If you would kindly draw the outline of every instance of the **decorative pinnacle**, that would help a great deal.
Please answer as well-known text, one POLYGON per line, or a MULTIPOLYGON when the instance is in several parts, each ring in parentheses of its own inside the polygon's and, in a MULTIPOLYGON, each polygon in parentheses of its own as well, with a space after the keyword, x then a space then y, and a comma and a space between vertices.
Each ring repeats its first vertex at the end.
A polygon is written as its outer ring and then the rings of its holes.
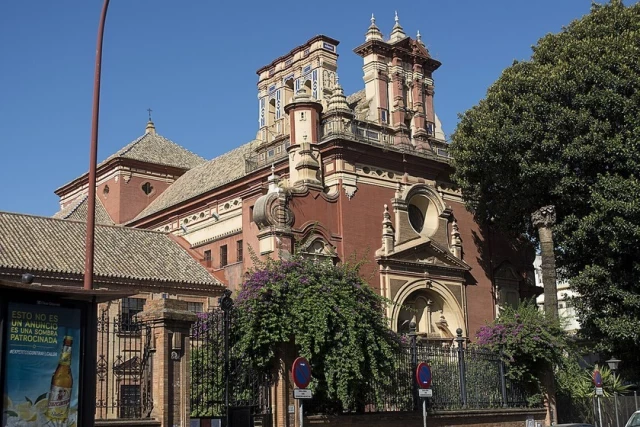
POLYGON ((422 37, 419 30, 417 32, 417 39, 418 41, 422 41, 422 37))
POLYGON ((395 23, 398 24, 399 24, 399 18, 398 13, 399 12, 395 11, 395 23))
POLYGON ((371 24, 365 36, 365 41, 374 40, 378 40, 382 41, 383 39, 382 33, 381 33, 379 29, 375 23, 375 18, 373 13, 372 12, 371 20, 371 24))

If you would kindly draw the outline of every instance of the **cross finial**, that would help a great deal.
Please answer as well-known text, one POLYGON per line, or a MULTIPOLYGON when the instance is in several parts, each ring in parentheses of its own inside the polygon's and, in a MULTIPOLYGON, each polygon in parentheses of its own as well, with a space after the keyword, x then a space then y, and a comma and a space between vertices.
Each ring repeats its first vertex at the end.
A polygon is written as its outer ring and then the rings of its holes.
POLYGON ((152 121, 152 109, 150 108, 147 109, 148 113, 148 120, 151 121, 152 121))

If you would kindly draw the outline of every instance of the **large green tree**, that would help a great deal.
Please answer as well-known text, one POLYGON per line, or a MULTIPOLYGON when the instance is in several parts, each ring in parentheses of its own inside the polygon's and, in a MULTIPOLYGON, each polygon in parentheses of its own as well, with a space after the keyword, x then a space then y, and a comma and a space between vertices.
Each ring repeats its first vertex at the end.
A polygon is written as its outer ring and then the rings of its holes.
POLYGON ((593 5, 590 14, 571 23, 559 33, 545 36, 534 46, 531 60, 513 63, 489 89, 485 99, 462 115, 458 126, 452 137, 452 152, 456 169, 455 176, 469 207, 481 222, 491 221, 501 230, 518 234, 525 233, 535 242, 537 237, 531 221, 531 213, 546 205, 554 205, 556 210, 555 241, 559 270, 582 296, 577 305, 583 333, 604 351, 625 352, 626 361, 640 354, 640 176, 640 4, 626 6, 618 0, 603 5, 593 5))

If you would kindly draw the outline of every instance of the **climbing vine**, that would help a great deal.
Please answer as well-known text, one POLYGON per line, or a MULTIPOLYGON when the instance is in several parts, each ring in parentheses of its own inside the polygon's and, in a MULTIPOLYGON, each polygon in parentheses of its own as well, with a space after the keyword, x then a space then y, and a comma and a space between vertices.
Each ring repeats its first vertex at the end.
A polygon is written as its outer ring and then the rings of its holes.
POLYGON ((400 344, 400 338, 388 328, 388 322, 384 315, 386 300, 377 294, 360 276, 358 263, 347 263, 335 266, 329 261, 294 256, 286 260, 268 260, 250 273, 237 296, 239 349, 259 369, 269 372, 274 368, 279 352, 287 346, 308 359, 311 365, 314 381, 311 386, 319 400, 339 402, 344 409, 356 409, 365 399, 364 393, 374 393, 366 397, 379 399, 375 392, 388 383, 393 367, 394 355, 400 344))

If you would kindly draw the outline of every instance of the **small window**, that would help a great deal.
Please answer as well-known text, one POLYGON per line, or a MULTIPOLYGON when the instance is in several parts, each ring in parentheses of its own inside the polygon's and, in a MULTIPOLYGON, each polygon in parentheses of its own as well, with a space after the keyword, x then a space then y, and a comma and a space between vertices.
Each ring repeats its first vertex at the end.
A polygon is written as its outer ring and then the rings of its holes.
POLYGON ((130 332, 138 331, 139 327, 138 323, 133 317, 144 310, 145 299, 141 298, 124 298, 121 303, 121 309, 120 330, 130 332))
POLYGON ((125 419, 132 419, 141 418, 142 412, 141 385, 124 384, 120 385, 119 408, 119 417, 125 419))
POLYGON ((143 191, 146 195, 150 195, 151 194, 153 190, 153 186, 148 182, 147 182, 142 185, 142 189, 143 191))
POLYGON ((222 245, 220 248, 220 267, 223 267, 227 265, 228 264, 227 257, 227 245, 222 245))
POLYGON ((253 216, 254 210, 254 206, 251 206, 249 209, 249 218, 250 222, 254 222, 254 214, 253 216))
POLYGON ((240 240, 238 241, 237 242, 237 261, 240 262, 243 260, 243 242, 244 241, 240 240))
POLYGON ((212 259, 211 256, 211 250, 205 250, 204 253, 204 260, 206 261, 210 261, 212 259))
POLYGON ((268 150, 267 154, 267 158, 268 156, 269 158, 274 156, 274 150, 272 149, 270 150, 268 150))
POLYGON ((388 114, 387 110, 383 109, 382 111, 381 109, 381 122, 384 123, 388 123, 388 114))
POLYGON ((103 195, 106 197, 109 193, 110 190, 108 185, 104 185, 106 186, 103 189, 103 195))
POLYGON ((194 313, 202 313, 203 311, 203 303, 199 302, 187 302, 187 307, 188 311, 190 311, 194 313))
POLYGON ((305 121, 306 120, 306 116, 305 112, 300 112, 300 119, 301 121, 305 121))

